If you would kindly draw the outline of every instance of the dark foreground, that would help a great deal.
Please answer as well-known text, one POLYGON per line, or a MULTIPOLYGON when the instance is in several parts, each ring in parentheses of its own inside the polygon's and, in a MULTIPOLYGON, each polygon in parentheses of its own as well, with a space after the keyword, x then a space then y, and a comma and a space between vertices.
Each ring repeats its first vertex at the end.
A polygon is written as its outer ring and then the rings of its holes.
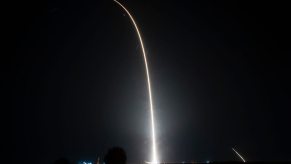
POLYGON ((261 164, 265 163, 270 164, 291 164, 291 161, 262 161, 250 162, 246 162, 230 161, 226 161, 224 162, 195 162, 179 163, 160 163, 163 164, 238 164, 242 163, 249 164, 261 164))

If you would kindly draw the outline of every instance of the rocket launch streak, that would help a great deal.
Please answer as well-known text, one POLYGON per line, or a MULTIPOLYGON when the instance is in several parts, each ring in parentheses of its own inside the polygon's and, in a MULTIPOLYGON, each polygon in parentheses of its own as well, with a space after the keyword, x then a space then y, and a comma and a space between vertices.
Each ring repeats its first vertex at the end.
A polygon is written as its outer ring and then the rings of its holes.
POLYGON ((155 126, 154 113, 152 97, 151 85, 149 71, 148 65, 147 58, 143 42, 139 29, 133 17, 130 13, 121 3, 116 0, 114 0, 119 6, 123 8, 123 9, 127 14, 130 18, 134 26, 138 36, 142 51, 145 64, 146 75, 147 79, 148 89, 149 98, 150 108, 151 121, 152 133, 152 162, 150 163, 158 163, 157 152, 156 147, 156 143, 155 126))
POLYGON ((247 162, 246 161, 242 156, 242 155, 237 152, 234 148, 231 149, 240 157, 243 162, 247 162))

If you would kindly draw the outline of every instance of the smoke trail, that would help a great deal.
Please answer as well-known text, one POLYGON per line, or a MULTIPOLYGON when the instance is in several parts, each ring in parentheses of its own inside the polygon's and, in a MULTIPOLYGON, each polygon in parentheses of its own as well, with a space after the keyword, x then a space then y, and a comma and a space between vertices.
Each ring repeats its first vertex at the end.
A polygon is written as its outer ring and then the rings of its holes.
POLYGON ((153 103, 152 99, 152 95, 150 78, 148 64, 145 50, 142 38, 138 27, 133 17, 130 13, 121 3, 116 0, 113 0, 120 6, 121 6, 130 18, 134 26, 138 36, 142 51, 145 64, 146 75, 147 77, 148 90, 150 107, 151 122, 152 132, 152 152, 152 163, 158 163, 156 145, 155 127, 154 114, 153 103))
POLYGON ((231 149, 241 158, 243 162, 247 162, 246 161, 234 148, 231 149))

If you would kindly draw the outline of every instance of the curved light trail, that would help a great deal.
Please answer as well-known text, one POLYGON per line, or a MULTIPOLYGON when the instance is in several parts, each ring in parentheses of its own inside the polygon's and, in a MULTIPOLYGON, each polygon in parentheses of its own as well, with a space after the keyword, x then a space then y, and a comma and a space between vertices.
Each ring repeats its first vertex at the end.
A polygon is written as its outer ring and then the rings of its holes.
POLYGON ((240 157, 243 162, 247 162, 246 161, 234 148, 231 149, 240 157))
POLYGON ((147 58, 143 42, 139 29, 133 17, 130 13, 121 3, 116 0, 114 0, 119 6, 123 8, 123 9, 127 14, 130 18, 134 26, 138 36, 142 51, 145 64, 146 73, 147 79, 148 90, 150 107, 151 122, 152 132, 152 162, 150 163, 158 163, 157 152, 156 147, 156 143, 155 126, 154 113, 152 96, 151 85, 149 71, 148 65, 147 58))

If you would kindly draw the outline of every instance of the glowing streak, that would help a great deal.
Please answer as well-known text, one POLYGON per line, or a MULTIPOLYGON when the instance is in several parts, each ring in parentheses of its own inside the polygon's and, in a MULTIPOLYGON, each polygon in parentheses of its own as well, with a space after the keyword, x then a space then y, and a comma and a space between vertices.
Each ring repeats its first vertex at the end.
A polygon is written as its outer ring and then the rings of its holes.
POLYGON ((120 6, 121 6, 128 15, 130 18, 134 26, 137 33, 142 50, 144 60, 145 64, 147 80, 148 88, 149 99, 150 107, 151 120, 152 132, 152 157, 153 155, 152 163, 158 163, 157 155, 156 144, 155 129, 154 114, 153 105, 152 96, 151 87, 149 71, 147 59, 146 54, 144 47, 143 41, 138 27, 133 17, 130 13, 121 3, 116 0, 113 0, 120 6))
POLYGON ((243 162, 247 162, 246 161, 234 148, 231 149, 241 158, 243 162))

